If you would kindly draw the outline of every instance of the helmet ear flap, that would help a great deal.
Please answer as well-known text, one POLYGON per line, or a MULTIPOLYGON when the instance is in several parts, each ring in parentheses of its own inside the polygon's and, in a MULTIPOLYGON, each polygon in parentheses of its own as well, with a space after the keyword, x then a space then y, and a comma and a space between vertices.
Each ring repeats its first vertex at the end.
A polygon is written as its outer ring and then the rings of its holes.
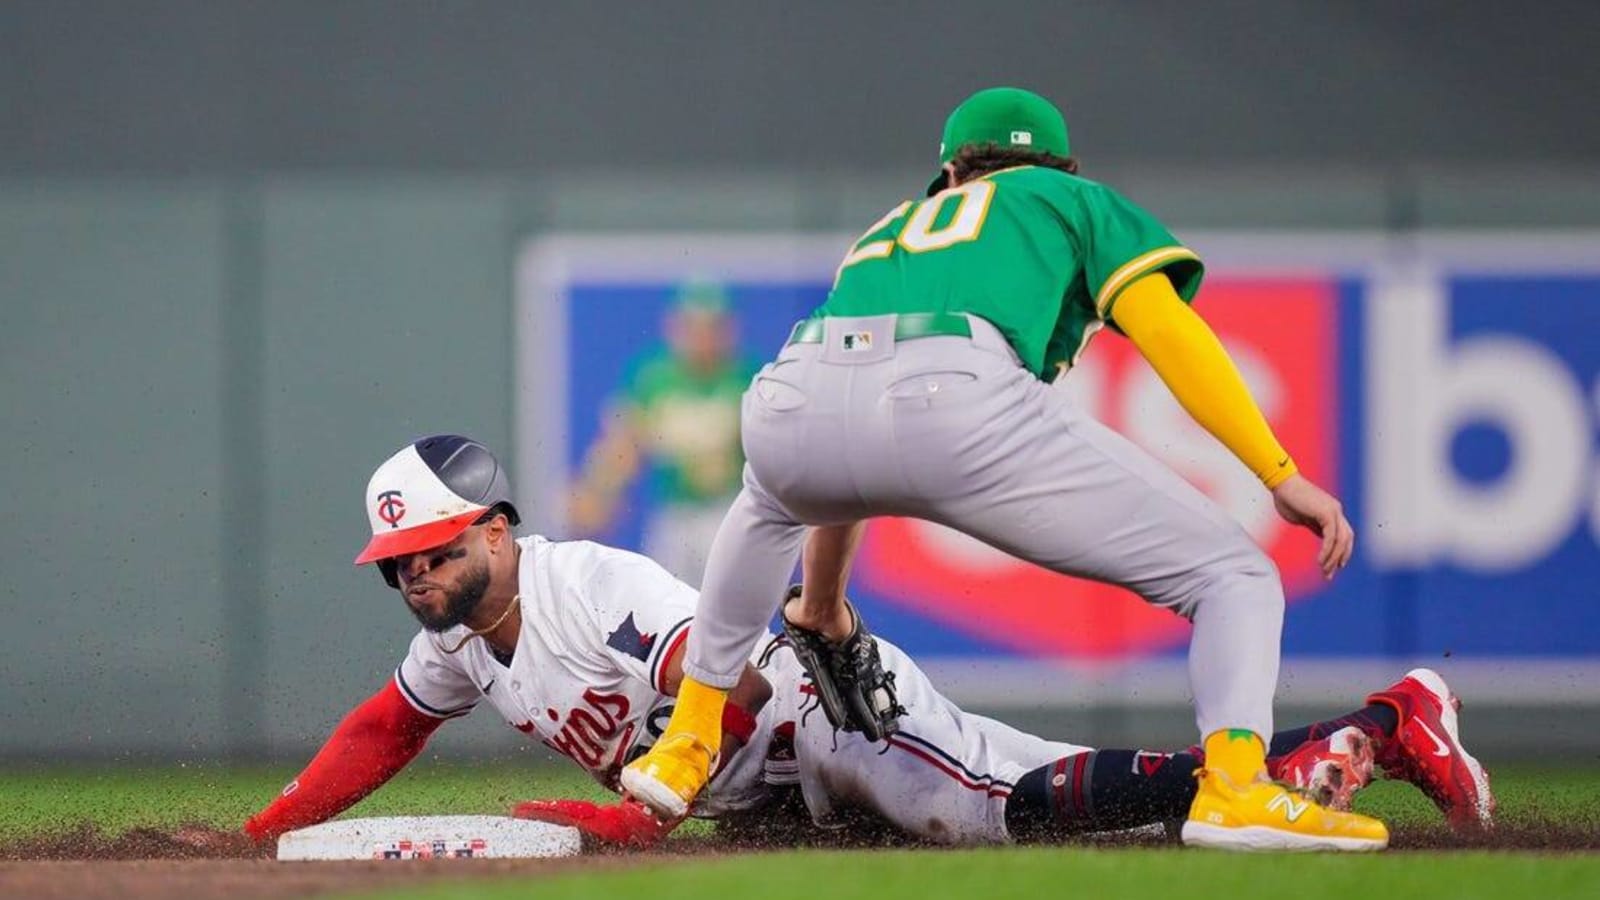
POLYGON ((375 564, 388 586, 398 590, 400 586, 397 575, 398 566, 395 560, 391 558, 385 559, 377 560, 375 564))

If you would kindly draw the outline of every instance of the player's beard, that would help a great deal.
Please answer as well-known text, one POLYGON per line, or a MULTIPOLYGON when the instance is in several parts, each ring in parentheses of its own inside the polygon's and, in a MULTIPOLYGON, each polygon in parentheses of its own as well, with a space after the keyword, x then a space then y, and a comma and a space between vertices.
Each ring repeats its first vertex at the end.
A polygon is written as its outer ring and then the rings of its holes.
POLYGON ((478 566, 467 571, 458 584, 452 589, 439 587, 446 599, 444 609, 436 614, 430 608, 420 608, 407 601, 406 606, 425 629, 431 632, 440 633, 465 623, 480 604, 488 588, 490 579, 487 560, 479 562, 478 566))

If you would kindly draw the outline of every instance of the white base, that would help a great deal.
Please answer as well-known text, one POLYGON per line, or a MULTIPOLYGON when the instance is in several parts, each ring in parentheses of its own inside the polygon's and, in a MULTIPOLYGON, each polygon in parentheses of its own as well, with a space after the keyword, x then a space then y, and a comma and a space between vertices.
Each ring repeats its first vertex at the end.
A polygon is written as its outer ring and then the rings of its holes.
POLYGON ((1182 840, 1185 845, 1225 850, 1253 852, 1307 852, 1326 851, 1349 852, 1370 852, 1385 849, 1387 842, 1345 837, 1309 836, 1263 826, 1224 827, 1202 822, 1186 821, 1182 828, 1182 840))
POLYGON ((552 858, 577 856, 581 851, 580 832, 574 828, 505 817, 481 816, 390 817, 339 820, 289 832, 278 839, 277 857, 278 861, 461 858, 552 858))

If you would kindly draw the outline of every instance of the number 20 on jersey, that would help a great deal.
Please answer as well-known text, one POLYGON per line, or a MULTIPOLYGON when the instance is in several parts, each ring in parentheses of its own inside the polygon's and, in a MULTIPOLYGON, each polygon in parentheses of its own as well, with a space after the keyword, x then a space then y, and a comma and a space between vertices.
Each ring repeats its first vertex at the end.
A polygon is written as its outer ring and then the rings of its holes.
POLYGON ((977 239, 980 234, 995 192, 995 185, 990 181, 977 180, 941 192, 921 202, 906 201, 894 208, 867 230, 840 264, 839 271, 858 263, 890 257, 897 246, 908 253, 932 252, 977 239), (955 203, 954 211, 945 217, 945 208, 955 203), (892 227, 903 220, 896 233, 892 227), (934 227, 941 220, 945 220, 943 226, 934 227))

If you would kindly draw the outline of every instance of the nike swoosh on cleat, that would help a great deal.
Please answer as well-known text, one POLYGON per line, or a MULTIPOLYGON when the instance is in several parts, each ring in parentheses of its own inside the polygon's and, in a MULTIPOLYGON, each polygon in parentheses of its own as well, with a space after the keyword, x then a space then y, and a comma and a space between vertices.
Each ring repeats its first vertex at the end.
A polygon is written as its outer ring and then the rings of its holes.
POLYGON ((1428 736, 1435 743, 1435 749, 1432 754, 1439 757, 1447 757, 1451 755, 1448 746, 1424 723, 1418 720, 1417 724, 1428 736))

